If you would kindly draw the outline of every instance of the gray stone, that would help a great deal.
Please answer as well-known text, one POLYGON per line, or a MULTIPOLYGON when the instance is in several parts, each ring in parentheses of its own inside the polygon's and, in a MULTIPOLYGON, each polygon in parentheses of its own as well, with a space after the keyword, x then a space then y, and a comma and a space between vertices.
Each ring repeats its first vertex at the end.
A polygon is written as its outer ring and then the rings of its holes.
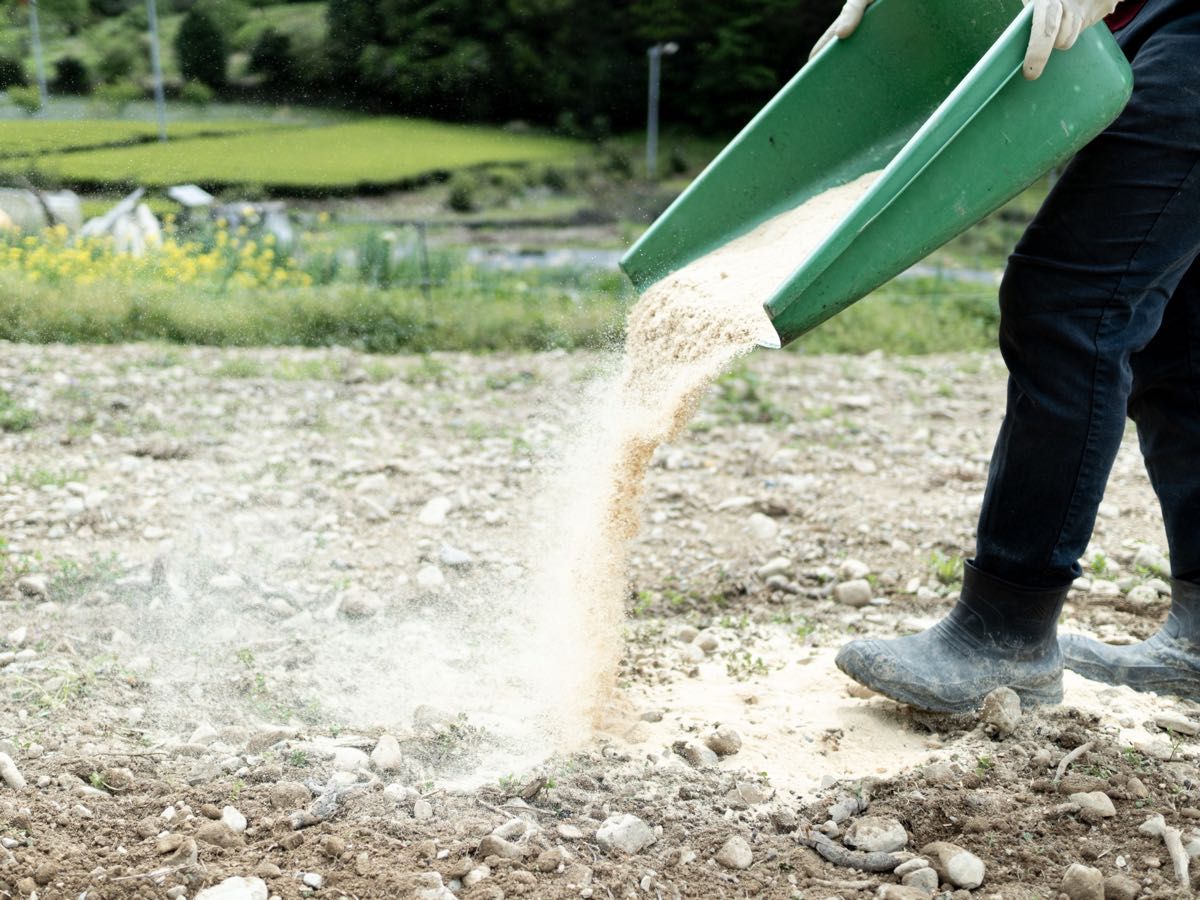
POLYGON ((604 849, 611 852, 615 850, 628 854, 636 854, 656 840, 653 829, 641 819, 630 814, 610 815, 600 826, 596 833, 596 841, 604 849))
POLYGON ((978 887, 984 882, 986 867, 981 859, 960 846, 952 843, 939 841, 930 844, 921 849, 921 855, 929 859, 940 880, 954 886, 970 890, 978 887))
POLYGON ((885 884, 880 886, 875 896, 877 900, 928 900, 929 893, 919 888, 903 885, 885 884))
POLYGON ((741 749, 742 741, 740 734, 729 725, 722 724, 706 735, 704 740, 707 747, 719 756, 727 756, 735 754, 741 749))
POLYGON ((1094 821, 1115 816, 1116 812, 1113 802, 1107 794, 1101 791, 1091 791, 1093 792, 1075 793, 1069 795, 1069 801, 1079 805, 1081 817, 1088 821, 1094 821))
POLYGON ((1071 900, 1105 900, 1105 887, 1102 873, 1097 869, 1076 863, 1069 866, 1064 875, 1061 886, 1061 891, 1071 900))
POLYGON ((939 885, 938 873, 931 867, 925 866, 906 873, 901 878, 901 883, 906 886, 920 889, 929 895, 937 892, 939 885))
POLYGON ((48 582, 46 576, 39 574, 28 574, 18 579, 16 583, 17 590, 23 595, 33 597, 40 597, 44 598, 48 597, 48 582))
POLYGON ((200 891, 196 895, 195 900, 267 900, 268 896, 267 884, 262 879, 255 877, 247 878, 239 876, 235 876, 226 879, 214 886, 200 891))
POLYGON ((689 739, 675 742, 673 746, 674 751, 696 769, 718 765, 718 757, 715 752, 697 741, 689 739))
POLYGON ((902 863, 894 870, 892 874, 900 877, 923 868, 929 868, 930 864, 929 860, 922 857, 915 857, 902 863))
POLYGON ((26 781, 22 774, 10 756, 6 753, 0 753, 0 777, 8 787, 14 790, 23 790, 26 786, 26 781))
POLYGON ((299 782, 282 781, 272 785, 269 790, 269 799, 273 808, 291 810, 300 808, 308 805, 312 798, 310 790, 303 784, 299 782))
POLYGON ((1154 722, 1159 728, 1185 736, 1193 736, 1200 732, 1200 724, 1182 715, 1173 713, 1161 713, 1155 716, 1154 722))
POLYGON ((869 582, 864 579, 854 579, 836 585, 833 592, 834 599, 845 605, 857 608, 865 607, 870 604, 872 597, 872 590, 869 582))
POLYGON ((433 819, 433 809, 431 804, 425 799, 419 799, 414 802, 413 811, 414 818, 418 821, 427 821, 433 819))
POLYGON ((765 579, 788 573, 792 567, 792 562, 788 557, 779 556, 771 559, 756 570, 758 576, 765 579))
POLYGON ((234 807, 228 805, 223 808, 220 821, 226 825, 230 830, 236 834, 240 834, 244 833, 247 827, 247 819, 241 812, 234 807))
POLYGON ((851 823, 844 836, 844 843, 851 848, 867 852, 894 852, 902 849, 908 844, 908 835, 903 825, 894 818, 878 816, 864 816, 851 823))
POLYGON ((335 771, 352 772, 367 768, 369 761, 369 757, 364 751, 351 747, 337 747, 333 755, 332 764, 335 771))
POLYGON ((1014 731, 1019 723, 1022 711, 1019 696, 1009 687, 1000 687, 990 692, 985 698, 979 713, 980 720, 984 723, 990 733, 999 738, 1007 737, 1014 731))
POLYGON ((518 859, 524 856, 524 851, 522 847, 494 834, 489 834, 481 840, 478 849, 478 855, 484 858, 495 856, 506 859, 518 859))
POLYGON ((385 734, 380 736, 379 740, 370 755, 370 760, 377 771, 393 771, 401 769, 403 757, 398 740, 390 734, 385 734))
POLYGON ((747 528, 753 538, 760 542, 774 541, 779 529, 777 524, 771 517, 757 512, 750 515, 747 521, 747 528))
POLYGON ((715 858, 718 863, 726 868, 738 870, 743 870, 749 868, 753 861, 753 853, 747 841, 740 836, 735 835, 729 838, 716 853, 715 858))
POLYGON ((1141 891, 1141 884, 1136 880, 1126 875, 1114 874, 1104 880, 1104 900, 1136 900, 1141 891))
POLYGON ((865 579, 870 574, 871 570, 867 564, 857 559, 851 558, 847 558, 838 566, 837 575, 840 581, 849 581, 865 579))

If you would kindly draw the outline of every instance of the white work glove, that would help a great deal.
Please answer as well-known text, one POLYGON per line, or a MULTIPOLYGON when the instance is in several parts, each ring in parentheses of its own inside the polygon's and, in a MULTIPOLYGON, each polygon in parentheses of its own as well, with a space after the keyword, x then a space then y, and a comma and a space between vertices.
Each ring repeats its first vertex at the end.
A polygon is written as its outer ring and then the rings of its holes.
POLYGON ((1025 77, 1032 80, 1040 76, 1053 49, 1067 50, 1073 46, 1082 31, 1096 24, 1113 12, 1120 0, 1032 0, 1034 8, 1030 41, 1027 50, 1023 70, 1025 77))
POLYGON ((811 59, 836 37, 840 39, 848 38, 858 26, 862 19, 865 9, 873 0, 847 0, 842 10, 834 22, 821 37, 810 52, 809 59, 811 59))
MULTIPOLYGON (((1074 45, 1080 33, 1113 12, 1120 0, 1024 0, 1034 4, 1031 36, 1026 55, 1023 70, 1025 77, 1032 80, 1040 76, 1053 49, 1068 49, 1074 45)), ((847 39, 860 24, 865 9, 873 0, 847 0, 839 16, 817 42, 810 54, 810 59, 835 38, 847 39)))

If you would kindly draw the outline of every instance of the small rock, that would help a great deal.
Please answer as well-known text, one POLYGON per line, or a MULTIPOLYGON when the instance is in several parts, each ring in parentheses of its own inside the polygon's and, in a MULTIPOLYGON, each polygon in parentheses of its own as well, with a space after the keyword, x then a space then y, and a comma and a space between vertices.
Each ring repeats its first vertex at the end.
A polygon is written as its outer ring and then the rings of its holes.
POLYGON ((901 885, 922 890, 927 896, 937 892, 939 885, 938 873, 931 867, 925 866, 906 873, 901 876, 901 885))
POLYGON ((556 827, 557 834, 562 838, 566 840, 578 840, 583 838, 583 831, 576 826, 566 823, 559 823, 556 827))
POLYGON ((771 559, 756 570, 757 575, 764 579, 779 575, 783 575, 789 572, 792 567, 792 562, 788 557, 779 556, 771 559))
POLYGON ((304 885, 318 891, 323 886, 323 876, 318 873, 312 872, 307 872, 303 874, 301 881, 304 885))
POLYGON ((430 821, 433 817, 433 809, 431 804, 426 799, 419 799, 414 802, 413 811, 413 816, 416 821, 430 821))
POLYGON ((367 768, 369 761, 369 757, 364 751, 351 747, 339 747, 334 750, 332 764, 334 771, 351 772, 367 768))
POLYGON ((322 837, 320 844, 320 848, 323 855, 332 860, 339 858, 346 849, 346 844, 343 839, 335 835, 330 834, 322 837))
POLYGON ((1019 697, 1010 687, 999 687, 986 695, 980 710, 979 717, 991 734, 998 738, 1005 738, 1015 730, 1021 718, 1021 705, 1019 697))
POLYGON ((844 843, 851 848, 867 852, 894 852, 902 849, 908 844, 908 835, 903 825, 894 818, 878 816, 864 816, 852 822, 844 835, 844 843))
POLYGON ((1170 566, 1169 562, 1158 549, 1148 545, 1142 545, 1135 555, 1133 562, 1134 569, 1148 571, 1163 577, 1170 577, 1170 566))
POLYGON ((720 642, 717 636, 708 631, 699 634, 695 642, 698 647, 706 654, 713 654, 720 646, 720 642))
POLYGON ((236 876, 227 878, 215 886, 202 890, 196 894, 195 900, 268 900, 268 891, 266 883, 260 878, 255 877, 247 878, 236 876))
POLYGON ((875 896, 877 900, 929 900, 930 893, 919 888, 905 885, 885 884, 880 886, 875 896))
POLYGON ((743 870, 749 868, 753 861, 753 853, 747 841, 741 837, 736 835, 729 838, 716 853, 715 858, 718 863, 726 868, 738 870, 743 870))
POLYGON ((755 540, 763 543, 774 540, 779 530, 777 523, 770 517, 764 514, 755 512, 747 519, 747 529, 755 540))
POLYGON ((1069 866, 1062 880, 1061 891, 1071 900, 1105 900, 1105 887, 1102 873, 1097 869, 1076 863, 1069 866))
POLYGON ((445 566, 452 568, 465 568, 471 566, 474 562, 474 558, 471 554, 467 552, 449 545, 442 545, 439 552, 438 558, 440 563, 445 566))
POLYGON ((697 741, 689 739, 675 742, 673 746, 674 751, 691 765, 697 768, 703 768, 717 765, 718 757, 715 752, 697 741))
POLYGON ((22 774, 10 756, 6 753, 0 753, 0 777, 8 787, 14 790, 23 790, 26 786, 26 781, 22 774))
POLYGON ((940 880, 954 886, 971 890, 980 886, 983 882, 985 875, 985 865, 981 859, 965 849, 953 843, 940 841, 932 843, 921 849, 921 855, 929 859, 940 880))
POLYGON ((28 574, 18 579, 16 583, 17 590, 23 595, 33 597, 40 597, 44 598, 48 597, 48 582, 46 576, 39 574, 28 574))
POLYGON ((1141 891, 1141 886, 1138 881, 1126 875, 1114 874, 1104 879, 1104 900, 1136 900, 1141 891))
POLYGON ((871 570, 869 566, 862 561, 852 558, 848 558, 839 565, 837 572, 838 579, 841 581, 850 581, 864 579, 870 574, 871 570))
POLYGON ((467 874, 463 876, 462 883, 464 887, 469 888, 474 886, 490 876, 491 872, 490 867, 485 864, 481 864, 470 869, 467 874))
POLYGON ((735 754, 741 749, 742 741, 739 733, 729 725, 722 724, 707 734, 704 740, 706 746, 719 756, 727 756, 735 754))
POLYGON ((865 607, 870 604, 872 597, 872 590, 869 582, 864 579, 857 579, 841 583, 835 586, 833 593, 835 599, 845 605, 857 608, 865 607))
POLYGON ((403 761, 403 757, 398 739, 389 734, 380 735, 379 740, 370 755, 370 760, 377 771, 395 771, 401 768, 403 761))
POLYGON ((453 504, 447 497, 435 497, 424 504, 418 514, 418 520, 420 524, 434 526, 443 524, 453 504))
POLYGON ((270 785, 269 796, 271 806, 276 809, 292 810, 307 806, 312 799, 312 795, 310 791, 303 783, 283 781, 270 785))
POLYGON ((242 837, 233 831, 223 821, 209 821, 196 830, 196 839, 200 842, 223 848, 229 848, 241 846, 243 842, 242 837))
POLYGON ((255 867, 254 874, 262 879, 278 877, 283 873, 279 866, 268 861, 262 861, 255 867))
POLYGON ((445 585, 445 578, 442 572, 436 565, 429 564, 420 568, 417 573, 416 580, 418 586, 424 590, 429 591, 433 591, 438 590, 445 585))
POLYGON ((1069 795, 1069 801, 1079 805, 1081 817, 1088 821, 1094 821, 1115 816, 1116 812, 1113 802, 1107 794, 1101 791, 1092 791, 1083 793, 1074 793, 1069 795))
POLYGON ((494 834, 489 834, 481 840, 478 849, 478 855, 485 859, 490 856, 495 856, 506 859, 520 859, 525 854, 522 847, 494 834))
POLYGON ((571 856, 563 848, 552 848, 545 851, 539 855, 536 861, 536 867, 539 871, 548 873, 557 871, 560 865, 565 865, 571 860, 571 856))
POLYGON ((340 600, 338 606, 338 613, 349 618, 369 618, 382 612, 385 607, 384 601, 374 593, 352 588, 340 600))
POLYGON ((610 815, 598 828, 596 834, 596 842, 608 852, 615 850, 628 854, 635 854, 655 842, 654 830, 645 822, 636 816, 629 814, 610 815))
POLYGON ((221 812, 220 821, 226 825, 230 830, 236 834, 240 834, 246 831, 247 825, 246 817, 238 810, 235 807, 226 805, 221 812))
POLYGON ((1161 713, 1155 716, 1154 722, 1159 728, 1185 736, 1193 736, 1200 732, 1200 724, 1182 715, 1171 713, 1161 713))
POLYGON ((929 860, 922 857, 916 857, 907 860, 896 867, 892 874, 898 877, 901 877, 923 868, 930 868, 929 860))

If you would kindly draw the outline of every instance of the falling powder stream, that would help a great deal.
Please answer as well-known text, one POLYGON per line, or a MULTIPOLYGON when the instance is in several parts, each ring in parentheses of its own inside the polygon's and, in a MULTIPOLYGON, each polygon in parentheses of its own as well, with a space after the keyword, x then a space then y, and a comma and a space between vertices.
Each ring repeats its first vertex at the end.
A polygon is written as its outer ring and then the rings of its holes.
POLYGON ((776 334, 762 306, 776 288, 813 252, 875 181, 877 171, 820 194, 670 275, 650 288, 629 312, 624 356, 592 408, 554 495, 561 502, 552 522, 556 545, 539 575, 535 594, 557 600, 558 627, 546 630, 557 654, 570 647, 573 678, 557 666, 553 677, 562 701, 557 710, 574 712, 559 722, 574 734, 586 733, 589 716, 594 722, 610 696, 621 651, 621 627, 626 588, 626 547, 638 531, 645 476, 656 448, 681 433, 707 386, 738 357, 752 349, 763 336, 776 334))

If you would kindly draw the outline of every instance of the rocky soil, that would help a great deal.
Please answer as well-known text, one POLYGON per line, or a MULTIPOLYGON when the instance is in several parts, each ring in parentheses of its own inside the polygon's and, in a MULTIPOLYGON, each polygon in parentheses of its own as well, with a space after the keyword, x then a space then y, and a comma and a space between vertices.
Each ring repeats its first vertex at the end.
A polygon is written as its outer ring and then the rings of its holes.
MULTIPOLYGON (((537 510, 545 505, 542 474, 576 422, 581 392, 607 364, 587 355, 368 357, 342 351, 0 346, 0 386, 19 410, 0 434, 0 896, 56 898, 539 897, 1026 897, 1113 898, 1190 896, 1200 814, 1200 705, 1069 680, 1063 708, 1020 712, 1001 694, 979 716, 927 716, 865 694, 835 672, 831 655, 850 634, 903 634, 931 623, 948 605, 971 541, 991 444, 1003 410, 1003 368, 993 354, 897 359, 758 354, 715 387, 686 437, 658 455, 630 568, 626 652, 613 702, 594 730, 522 732, 522 706, 563 661, 521 653, 542 626, 513 587, 537 564, 537 510)), ((1167 607, 1161 521, 1131 434, 1120 458, 1064 625, 1118 641, 1146 636, 1167 607)))

